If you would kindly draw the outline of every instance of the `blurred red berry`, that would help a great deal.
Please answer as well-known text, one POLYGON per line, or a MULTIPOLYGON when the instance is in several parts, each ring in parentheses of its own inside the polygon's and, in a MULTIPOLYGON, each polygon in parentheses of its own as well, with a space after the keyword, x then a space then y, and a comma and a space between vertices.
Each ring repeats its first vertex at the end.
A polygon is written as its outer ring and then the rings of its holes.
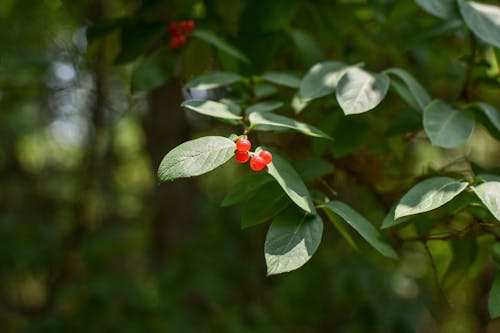
POLYGON ((272 162, 272 154, 268 151, 264 150, 259 153, 260 158, 261 156, 265 162, 266 165, 272 162))
POLYGON ((192 20, 187 20, 189 21, 185 21, 185 31, 193 31, 195 28, 195 22, 192 20))
POLYGON ((236 151, 235 154, 235 158, 237 162, 242 163, 246 163, 249 159, 250 157, 248 152, 236 151))
POLYGON ((184 45, 185 44, 187 40, 185 35, 182 34, 176 37, 178 39, 178 43, 181 45, 184 45))
POLYGON ((172 37, 180 35, 182 32, 182 31, 179 25, 174 21, 172 22, 170 22, 167 29, 169 33, 172 37))

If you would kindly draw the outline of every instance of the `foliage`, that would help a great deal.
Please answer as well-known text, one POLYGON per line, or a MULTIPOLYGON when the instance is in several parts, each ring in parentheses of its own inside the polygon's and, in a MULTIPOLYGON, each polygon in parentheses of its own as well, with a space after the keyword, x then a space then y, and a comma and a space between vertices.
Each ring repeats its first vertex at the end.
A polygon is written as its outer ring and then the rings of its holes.
POLYGON ((310 332, 317 331, 380 332, 440 331, 465 332, 498 329, 499 308, 500 106, 500 10, 497 4, 463 0, 369 1, 336 1, 266 0, 211 1, 114 0, 109 2, 47 1, 31 6, 13 0, 0 3, 2 50, 0 62, 0 130, 0 168, 2 183, 0 235, 0 329, 7 332, 124 331, 310 332), (234 161, 235 141, 246 135, 258 153, 262 148, 272 152, 273 161, 260 173, 234 161), (197 25, 184 46, 169 48, 168 22, 193 18, 197 25), (18 12, 45 20, 18 23, 18 12))

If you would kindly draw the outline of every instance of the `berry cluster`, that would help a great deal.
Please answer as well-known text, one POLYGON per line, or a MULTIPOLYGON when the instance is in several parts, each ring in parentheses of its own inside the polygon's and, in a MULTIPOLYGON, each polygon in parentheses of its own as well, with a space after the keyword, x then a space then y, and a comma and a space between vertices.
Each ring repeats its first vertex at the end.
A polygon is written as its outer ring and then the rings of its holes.
POLYGON ((251 147, 251 142, 246 138, 239 139, 236 143, 236 147, 235 158, 237 162, 242 163, 246 163, 250 159, 250 165, 251 169, 255 171, 259 171, 264 169, 268 164, 272 162, 272 155, 269 151, 263 150, 258 153, 253 153, 249 152, 251 147), (251 160, 250 155, 252 155, 251 160))
POLYGON ((170 35, 170 48, 176 49, 185 44, 187 40, 185 33, 193 31, 195 28, 195 24, 193 20, 186 20, 182 21, 173 21, 168 24, 167 29, 170 35))

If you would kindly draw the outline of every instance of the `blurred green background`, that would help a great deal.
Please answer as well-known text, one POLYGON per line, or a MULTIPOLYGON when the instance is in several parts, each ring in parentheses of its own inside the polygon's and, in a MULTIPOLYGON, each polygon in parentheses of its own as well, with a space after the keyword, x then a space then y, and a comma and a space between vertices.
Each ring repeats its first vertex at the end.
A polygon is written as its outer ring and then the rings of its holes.
MULTIPOLYGON (((221 201, 242 173, 233 163, 204 177, 156 186, 156 169, 165 153, 178 144, 202 133, 227 133, 227 128, 185 113, 180 109, 182 83, 199 73, 220 68, 252 75, 267 70, 286 70, 302 74, 313 64, 323 59, 363 62, 374 71, 397 65, 415 73, 428 90, 441 98, 454 98, 461 85, 465 69, 461 61, 468 51, 465 33, 449 22, 429 16, 412 1, 378 0, 367 1, 231 0, 142 1, 124 0, 0 0, 0 332, 454 332, 500 332, 500 322, 489 320, 486 305, 493 269, 460 272, 443 292, 437 289, 429 260, 421 244, 410 243, 398 248, 402 261, 392 262, 367 249, 354 251, 329 224, 317 254, 303 268, 285 275, 266 277, 263 246, 267 225, 242 231, 239 225, 241 207, 220 208, 221 201), (170 20, 190 19, 240 48, 253 63, 244 66, 201 41, 192 39, 180 52, 171 52, 159 80, 166 82, 150 92, 131 92, 131 74, 146 54, 167 44, 165 26, 170 20), (88 27, 100 24, 91 37, 88 27), (442 301, 445 292, 452 311, 442 301)), ((341 181, 335 186, 377 222, 383 217, 367 184, 379 177, 370 160, 359 158, 367 164, 353 171, 360 182, 341 181)), ((483 130, 475 134, 482 144, 471 153, 475 163, 486 169, 498 166, 498 143, 483 130)), ((479 86, 473 93, 499 106, 498 82, 479 86)), ((371 114, 365 140, 372 140, 386 123, 371 114)), ((383 105, 382 120, 404 105, 391 96, 383 105)), ((449 251, 437 242, 432 251, 445 263, 449 251)), ((394 162, 394 170, 417 170, 426 166, 394 162)), ((376 153, 397 148, 371 144, 367 149, 376 153)), ((484 78, 484 69, 472 74, 479 82, 484 78)), ((435 150, 424 151, 429 161, 436 158, 435 150)))

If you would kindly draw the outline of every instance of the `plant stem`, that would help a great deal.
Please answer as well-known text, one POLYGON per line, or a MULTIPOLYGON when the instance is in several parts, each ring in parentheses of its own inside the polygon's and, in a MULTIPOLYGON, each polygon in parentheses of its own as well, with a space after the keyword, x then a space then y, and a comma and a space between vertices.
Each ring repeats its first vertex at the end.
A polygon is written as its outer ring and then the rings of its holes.
POLYGON ((470 97, 469 87, 472 80, 472 73, 474 65, 475 57, 477 50, 478 43, 476 38, 473 33, 469 31, 470 49, 470 53, 469 58, 467 63, 467 67, 464 82, 460 94, 460 99, 468 101, 470 97))

